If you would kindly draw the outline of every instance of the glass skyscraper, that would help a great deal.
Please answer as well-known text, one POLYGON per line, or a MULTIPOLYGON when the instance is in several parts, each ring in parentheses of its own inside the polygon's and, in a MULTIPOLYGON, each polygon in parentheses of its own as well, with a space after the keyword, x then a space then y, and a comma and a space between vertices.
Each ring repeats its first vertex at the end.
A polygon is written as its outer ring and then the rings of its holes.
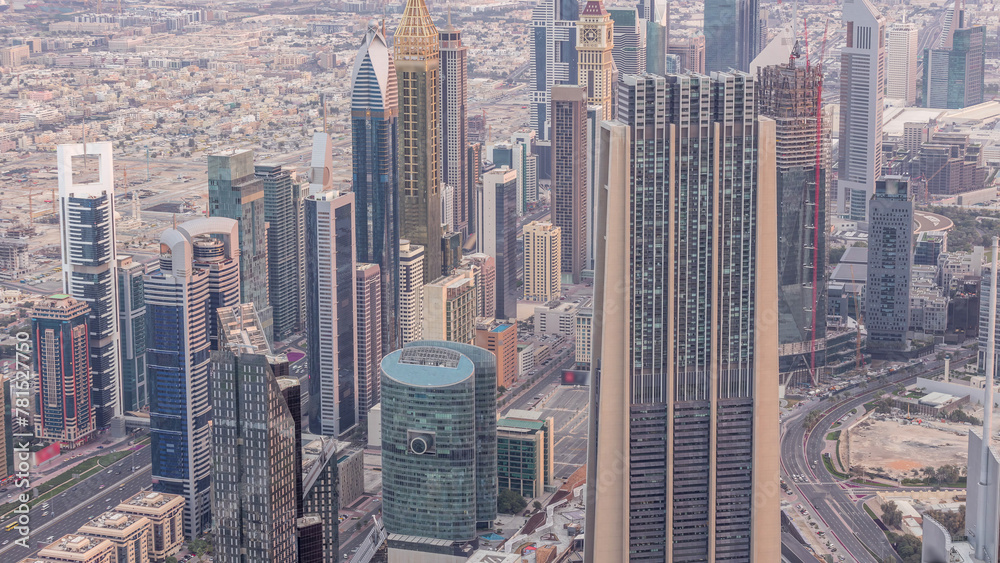
POLYGON ((759 0, 705 0, 704 5, 704 28, 706 56, 705 68, 707 72, 737 70, 746 71, 750 70, 750 64, 760 51, 759 0))
POLYGON ((146 348, 147 326, 144 284, 145 266, 126 256, 117 258, 119 310, 119 323, 122 382, 122 407, 125 412, 140 410, 148 405, 148 390, 146 372, 146 348))
POLYGON ((910 178, 898 176, 886 176, 877 180, 875 191, 869 204, 869 245, 864 322, 868 332, 867 346, 874 358, 890 358, 893 352, 905 351, 907 347, 907 334, 910 322, 910 294, 911 268, 913 256, 913 198, 908 188, 910 178))
POLYGON ((303 271, 302 255, 299 240, 301 230, 299 213, 303 196, 301 184, 293 182, 291 174, 280 165, 267 163, 255 166, 255 177, 262 181, 264 194, 264 214, 267 225, 267 249, 269 301, 272 307, 274 339, 283 340, 304 329, 304 320, 301 315, 302 309, 301 278, 303 271))
POLYGON ((530 125, 537 133, 539 140, 548 140, 550 90, 554 84, 576 84, 578 80, 578 56, 576 47, 577 35, 576 22, 579 18, 580 4, 575 0, 541 0, 533 10, 530 25, 531 36, 530 61, 533 70, 530 97, 530 125))

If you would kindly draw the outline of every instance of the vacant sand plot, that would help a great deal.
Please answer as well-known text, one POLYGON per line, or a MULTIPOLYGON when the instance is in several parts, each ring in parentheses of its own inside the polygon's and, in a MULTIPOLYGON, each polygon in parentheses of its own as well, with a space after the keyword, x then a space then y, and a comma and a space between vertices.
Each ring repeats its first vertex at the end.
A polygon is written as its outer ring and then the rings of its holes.
MULTIPOLYGON (((872 468, 882 468, 891 474, 902 476, 914 469, 922 469, 928 467, 939 467, 946 464, 964 467, 967 463, 967 438, 951 432, 914 424, 904 425, 894 421, 879 421, 869 420, 856 426, 850 433, 850 464, 872 468)), ((948 425, 958 430, 958 425, 948 425)))

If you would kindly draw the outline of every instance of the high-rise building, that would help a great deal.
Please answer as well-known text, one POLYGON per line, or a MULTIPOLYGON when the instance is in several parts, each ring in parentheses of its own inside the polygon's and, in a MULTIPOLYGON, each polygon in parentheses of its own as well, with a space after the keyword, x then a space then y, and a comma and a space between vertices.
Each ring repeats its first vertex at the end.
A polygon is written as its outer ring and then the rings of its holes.
MULTIPOLYGON (((212 469, 214 518, 215 522, 214 557, 221 563, 237 563, 243 561, 260 561, 297 563, 296 520, 297 516, 296 479, 296 447, 300 441, 296 435, 296 424, 279 383, 279 374, 287 371, 288 357, 272 354, 253 304, 245 304, 218 310, 220 337, 219 350, 213 352, 211 360, 212 416, 212 469)), ((290 380, 287 384, 298 386, 298 380, 290 380)))
POLYGON ((706 73, 706 40, 705 36, 700 34, 693 37, 678 41, 669 45, 668 50, 668 54, 678 56, 679 73, 687 71, 702 74, 706 73))
POLYGON ((241 303, 254 303, 269 341, 273 341, 273 311, 270 303, 269 285, 267 225, 265 215, 265 200, 264 181, 255 175, 253 150, 245 150, 230 154, 208 155, 209 213, 210 217, 223 217, 236 220, 240 224, 239 243, 240 257, 241 303))
POLYGON ((399 105, 396 68, 386 40, 377 25, 370 25, 356 59, 352 76, 351 106, 353 175, 352 189, 356 198, 356 220, 357 260, 364 263, 378 264, 381 272, 383 344, 386 350, 399 348, 398 292, 397 278, 399 267, 400 212, 397 180, 400 176, 397 159, 400 143, 398 125, 399 105))
POLYGON ((422 246, 413 244, 403 239, 400 243, 399 300, 399 316, 401 343, 406 344, 423 338, 423 323, 424 251, 422 246))
POLYGON ((908 189, 909 177, 887 176, 877 180, 875 192, 869 205, 869 238, 867 278, 864 321, 868 332, 868 349, 875 357, 895 351, 904 351, 907 346, 907 334, 910 318, 910 271, 913 255, 913 199, 908 189))
POLYGON ((760 41, 759 0, 707 0, 704 4, 704 30, 706 51, 705 66, 707 72, 737 70, 746 71, 750 70, 750 64, 760 51, 760 41))
POLYGON ((262 181, 264 196, 264 214, 267 225, 267 248, 269 301, 272 308, 274 339, 284 340, 303 329, 304 321, 301 317, 302 306, 301 281, 303 266, 299 240, 300 231, 299 216, 303 197, 301 184, 294 182, 290 173, 279 164, 266 163, 255 166, 255 177, 262 181))
POLYGON ((468 180, 467 151, 467 49, 462 42, 461 31, 452 25, 449 11, 447 26, 439 31, 440 55, 440 103, 439 136, 441 144, 441 181, 455 189, 454 206, 454 222, 448 221, 454 231, 469 236, 469 199, 473 184, 468 180))
POLYGON ((531 204, 538 201, 538 156, 532 152, 535 144, 536 134, 532 129, 515 131, 512 135, 512 145, 516 147, 520 146, 521 150, 511 167, 518 171, 519 189, 517 207, 519 216, 525 214, 531 204))
POLYGON ((466 255, 465 259, 472 270, 477 289, 477 301, 475 317, 494 318, 496 311, 496 262, 494 258, 484 253, 474 253, 466 255))
POLYGON ((417 341, 387 355, 381 363, 382 381, 383 513, 386 532, 452 541, 467 541, 475 538, 477 526, 488 527, 496 516, 497 477, 496 440, 496 358, 492 353, 471 345, 452 342, 417 341))
POLYGON ((923 80, 923 99, 925 107, 956 109, 963 108, 984 102, 984 91, 986 31, 985 26, 960 27, 954 30, 949 46, 940 46, 936 49, 924 49, 923 80))
POLYGON ((474 279, 470 271, 459 271, 452 275, 440 278, 424 286, 423 338, 429 340, 442 340, 472 344, 474 339, 475 332, 476 288, 474 279))
POLYGON ((895 22, 888 27, 887 36, 886 52, 885 97, 903 100, 908 107, 916 103, 916 90, 918 43, 918 28, 916 24, 904 22, 895 22))
POLYGON ((647 70, 646 55, 647 46, 646 41, 646 20, 642 19, 635 7, 626 9, 613 9, 607 10, 614 24, 613 52, 612 52, 615 65, 620 75, 635 74, 641 74, 647 70))
POLYGON ((146 351, 147 325, 144 286, 145 265, 134 261, 131 256, 117 256, 117 270, 120 347, 120 359, 122 387, 122 407, 124 412, 140 410, 148 406, 148 391, 146 367, 146 351))
POLYGON ((161 561, 177 552, 184 544, 183 514, 184 500, 183 496, 144 491, 122 501, 114 508, 115 512, 127 515, 145 518, 150 521, 152 530, 152 541, 148 550, 151 561, 161 561))
POLYGON ((332 140, 329 134, 325 132, 314 132, 312 143, 311 164, 309 175, 309 194, 316 194, 332 189, 333 162, 332 157, 332 140))
POLYGON ((524 299, 545 302, 557 300, 561 294, 561 229, 545 222, 534 221, 523 227, 524 261, 523 273, 524 279, 524 299))
POLYGON ((546 488, 554 485, 554 418, 541 418, 542 413, 511 409, 504 418, 498 420, 497 429, 498 485, 500 489, 511 489, 526 497, 538 497, 543 495, 546 488))
POLYGON ((366 420, 369 409, 379 402, 379 385, 380 377, 378 365, 384 355, 382 344, 383 327, 382 323, 383 315, 381 309, 383 304, 381 274, 379 265, 375 264, 358 263, 355 272, 357 350, 359 421, 366 420))
POLYGON ((785 64, 758 68, 759 114, 775 120, 776 182, 779 206, 777 225, 779 234, 777 249, 779 291, 778 298, 779 368, 782 374, 801 376, 815 384, 825 363, 826 291, 824 281, 826 277, 826 180, 829 167, 829 124, 820 109, 821 73, 817 66, 807 67, 792 58, 785 64))
POLYGON ((476 211, 478 208, 478 199, 480 188, 482 168, 482 157, 483 145, 480 143, 470 143, 467 147, 467 154, 466 163, 467 169, 466 178, 469 185, 467 194, 466 209, 465 213, 468 221, 467 235, 470 236, 478 232, 478 227, 475 222, 476 220, 476 211))
POLYGON ((150 388, 149 401, 153 491, 184 497, 184 536, 194 539, 211 526, 211 394, 209 378, 210 350, 217 347, 219 333, 217 311, 221 308, 238 305, 240 296, 239 237, 240 227, 237 221, 219 216, 189 221, 161 234, 159 266, 144 277, 144 285, 149 331, 147 338, 147 374, 150 388))
POLYGON ((497 359, 497 386, 511 389, 518 376, 517 325, 498 321, 491 319, 476 325, 475 345, 493 353, 497 359))
POLYGON ((355 278, 355 194, 332 191, 308 196, 305 202, 307 285, 307 356, 310 373, 309 388, 309 428, 312 433, 338 437, 353 429, 358 421, 356 337, 355 278))
POLYGON ((496 316, 507 319, 516 317, 516 307, 518 298, 516 283, 516 247, 517 225, 516 205, 517 177, 516 171, 504 167, 486 172, 483 177, 483 194, 479 216, 479 250, 495 259, 496 263, 496 316))
POLYGON ((38 374, 38 403, 35 434, 43 440, 59 442, 73 449, 92 439, 95 429, 95 422, 91 402, 91 379, 88 328, 89 305, 64 294, 55 294, 39 302, 31 312, 34 365, 38 374))
POLYGON ((425 256, 424 281, 428 282, 436 278, 442 270, 441 238, 443 234, 441 216, 440 150, 438 121, 441 117, 439 87, 440 55, 439 36, 424 0, 407 0, 400 24, 393 37, 394 56, 399 86, 399 126, 398 179, 401 196, 401 237, 424 247, 425 256))
POLYGON ((843 6, 843 20, 847 30, 847 42, 841 53, 841 83, 837 201, 837 213, 856 221, 865 221, 868 217, 867 204, 882 167, 882 138, 883 102, 885 87, 885 17, 867 0, 845 0, 843 6))
POLYGON ((668 11, 669 3, 665 0, 640 0, 637 4, 637 17, 641 19, 645 28, 646 58, 646 71, 655 74, 663 74, 667 71, 666 64, 667 51, 669 44, 669 15, 668 11))
POLYGON ((530 25, 531 38, 530 47, 530 62, 532 69, 532 83, 530 89, 530 125, 536 132, 540 140, 549 140, 550 98, 551 88, 557 84, 565 83, 574 84, 578 82, 577 23, 579 16, 579 3, 575 0, 541 0, 533 10, 530 25))
POLYGON ((92 307, 88 321, 91 377, 91 403, 97 428, 108 427, 113 416, 121 412, 121 393, 118 321, 119 317, 116 272, 116 241, 114 219, 115 208, 112 145, 109 141, 84 145, 58 145, 57 150, 61 250, 62 251, 63 292, 92 307), (93 178, 90 167, 97 167, 97 181, 83 182, 93 178), (83 162, 74 162, 74 157, 82 157, 83 162), (82 170, 75 170, 75 164, 82 164, 82 170), (74 180, 79 172, 81 182, 74 180))
POLYGON ((763 492, 777 490, 777 330, 775 318, 758 308, 777 300, 774 122, 756 115, 756 86, 752 76, 736 72, 703 75, 625 76, 619 86, 618 120, 602 125, 598 252, 593 325, 593 346, 592 411, 588 453, 586 561, 778 561, 780 547, 779 496, 763 492))
POLYGON ((577 25, 579 35, 577 40, 579 84, 585 90, 588 104, 601 106, 602 110, 601 120, 611 119, 614 113, 613 92, 617 74, 613 57, 614 39, 614 25, 609 14, 605 9, 601 0, 587 0, 577 25))
POLYGON ((304 516, 315 515, 322 519, 322 551, 324 555, 324 562, 332 561, 339 552, 339 535, 340 495, 338 461, 338 442, 330 437, 322 436, 303 436, 302 463, 302 487, 303 493, 302 508, 304 516))
POLYGON ((552 223, 560 228, 562 245, 561 259, 562 263, 561 269, 568 283, 580 283, 582 271, 586 268, 587 244, 587 222, 588 200, 587 195, 588 160, 586 92, 582 88, 574 86, 557 86, 552 89, 552 150, 553 154, 552 165, 551 195, 552 223))

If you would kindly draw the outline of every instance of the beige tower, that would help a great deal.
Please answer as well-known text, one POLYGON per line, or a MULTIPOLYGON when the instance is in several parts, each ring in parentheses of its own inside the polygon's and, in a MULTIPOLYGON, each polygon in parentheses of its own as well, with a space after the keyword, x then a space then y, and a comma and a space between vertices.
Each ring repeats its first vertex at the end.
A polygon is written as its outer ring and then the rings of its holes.
POLYGON ((561 229, 546 222, 533 221, 524 227, 524 298, 528 300, 547 302, 558 299, 561 291, 561 229))
POLYGON ((587 104, 600 105, 603 109, 602 120, 612 119, 613 102, 612 92, 615 80, 615 69, 612 55, 613 45, 613 23, 608 12, 604 8, 601 0, 590 0, 586 4, 577 23, 578 33, 577 51, 578 59, 579 84, 587 90, 587 104))
POLYGON ((423 319, 422 315, 425 261, 424 247, 411 243, 407 240, 400 240, 399 303, 399 317, 401 345, 423 339, 423 319))

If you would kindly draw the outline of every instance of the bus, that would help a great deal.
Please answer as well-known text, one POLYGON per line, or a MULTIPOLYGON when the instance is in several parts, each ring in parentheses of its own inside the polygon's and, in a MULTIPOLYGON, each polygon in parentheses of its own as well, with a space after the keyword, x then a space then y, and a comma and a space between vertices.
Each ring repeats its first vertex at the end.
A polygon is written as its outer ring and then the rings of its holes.
POLYGON ((15 520, 7 525, 5 528, 6 531, 10 531, 17 526, 17 521, 15 520))

